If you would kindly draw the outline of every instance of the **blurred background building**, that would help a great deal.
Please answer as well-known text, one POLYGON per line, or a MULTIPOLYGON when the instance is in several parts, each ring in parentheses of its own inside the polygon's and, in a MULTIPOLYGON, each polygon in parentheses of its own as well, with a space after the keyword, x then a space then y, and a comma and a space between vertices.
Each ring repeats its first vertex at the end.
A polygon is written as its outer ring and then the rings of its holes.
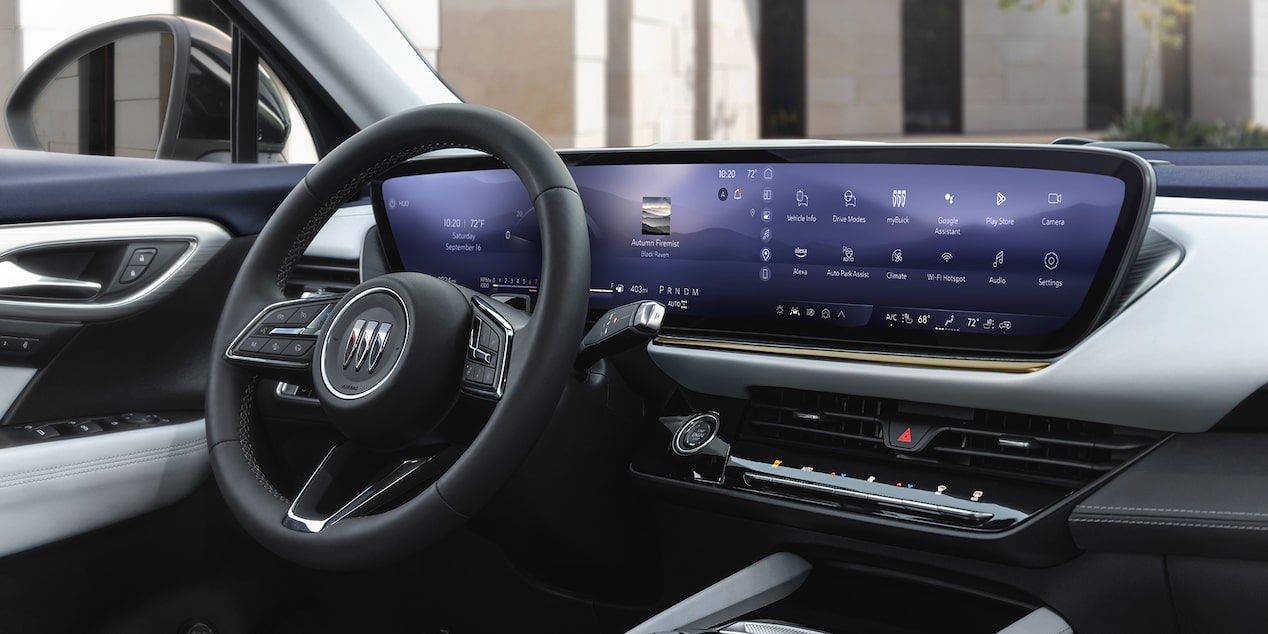
MULTIPOLYGON (((796 137, 884 139, 949 134, 979 139, 1043 140, 1104 129, 1115 117, 1138 107, 1164 108, 1198 119, 1268 123, 1268 0, 1192 0, 1192 12, 1176 16, 1178 44, 1167 45, 1140 20, 1141 12, 1159 12, 1159 0, 1082 0, 1039 2, 1037 7, 1004 9, 1000 0, 379 0, 415 46, 462 99, 503 109, 526 121, 557 146, 637 145, 678 140, 796 137)), ((125 15, 175 12, 215 22, 215 11, 206 0, 129 0, 62 2, 43 0, 0 0, 0 94, 7 94, 21 71, 56 42, 94 24, 125 15)))

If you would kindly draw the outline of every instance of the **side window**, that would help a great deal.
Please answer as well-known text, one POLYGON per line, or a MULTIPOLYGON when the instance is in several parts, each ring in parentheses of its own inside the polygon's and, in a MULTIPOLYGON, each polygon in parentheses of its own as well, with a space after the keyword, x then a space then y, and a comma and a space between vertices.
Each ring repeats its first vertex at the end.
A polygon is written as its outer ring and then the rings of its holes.
MULTIPOLYGON (((105 38, 104 43, 78 56, 72 55, 78 35, 50 49, 50 58, 61 55, 58 68, 30 68, 28 72, 42 75, 19 79, 14 95, 19 107, 6 113, 5 123, 13 126, 9 133, 16 147, 67 153, 230 162, 232 61, 230 36, 208 24, 186 23, 193 42, 182 52, 173 33, 160 29, 105 38), (30 94, 24 99, 16 99, 25 88, 30 94)), ((259 163, 314 162, 317 156, 312 137, 295 103, 271 69, 261 62, 257 76, 256 138, 259 163)))

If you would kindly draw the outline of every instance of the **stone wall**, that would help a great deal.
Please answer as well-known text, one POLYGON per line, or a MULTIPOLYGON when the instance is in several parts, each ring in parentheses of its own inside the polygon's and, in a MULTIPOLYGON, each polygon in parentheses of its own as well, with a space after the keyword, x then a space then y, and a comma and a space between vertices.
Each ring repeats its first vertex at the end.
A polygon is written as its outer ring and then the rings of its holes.
POLYGON ((1070 13, 1060 14, 1054 1, 1035 11, 1001 10, 997 0, 964 0, 963 9, 964 132, 997 132, 1043 130, 1083 130, 1086 118, 1087 69, 1086 60, 1087 18, 1084 2, 1074 2, 1070 13))
POLYGON ((896 0, 806 0, 806 130, 808 136, 829 138, 878 133, 901 133, 903 129, 901 1, 896 0))

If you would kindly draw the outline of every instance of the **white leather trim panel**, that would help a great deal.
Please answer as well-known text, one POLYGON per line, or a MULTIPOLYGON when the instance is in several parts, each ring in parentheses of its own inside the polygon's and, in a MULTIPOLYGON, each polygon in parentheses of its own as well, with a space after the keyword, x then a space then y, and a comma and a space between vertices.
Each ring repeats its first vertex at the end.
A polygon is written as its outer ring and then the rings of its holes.
POLYGON ((36 372, 34 368, 6 366, 0 366, 0 418, 6 415, 13 403, 22 392, 36 372))
POLYGON ((209 472, 204 420, 32 444, 0 450, 0 556, 12 554, 146 513, 171 503, 191 493, 209 472))

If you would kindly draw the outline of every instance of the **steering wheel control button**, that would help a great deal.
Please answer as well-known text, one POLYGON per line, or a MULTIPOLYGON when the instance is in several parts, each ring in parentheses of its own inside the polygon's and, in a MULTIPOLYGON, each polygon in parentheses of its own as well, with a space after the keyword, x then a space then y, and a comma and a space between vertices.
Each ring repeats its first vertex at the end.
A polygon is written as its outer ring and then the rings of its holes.
POLYGON ((469 348, 469 355, 473 360, 478 361, 484 364, 492 365, 494 361, 494 357, 490 352, 477 348, 469 348))
POLYGON ((699 452, 715 438, 720 426, 720 420, 717 414, 712 412, 707 412, 692 417, 686 420, 674 435, 671 445, 673 452, 681 456, 690 456, 699 452))
POLYGON ((287 324, 296 311, 296 308, 281 308, 270 311, 262 321, 263 324, 287 324))
POLYGON ((307 355, 315 343, 315 340, 291 340, 285 342, 286 346, 283 355, 290 357, 301 357, 307 355))
POLYGON ((240 353, 262 353, 269 340, 265 337, 252 336, 245 339, 237 347, 236 351, 240 353))
POLYGON ((136 248, 131 253, 128 262, 128 266, 148 267, 152 262, 158 251, 153 248, 136 248))
POLYGON ((293 314, 287 321, 288 324, 307 325, 312 322, 323 307, 322 305, 304 305, 296 308, 293 314))
POLYGON ((321 326, 332 312, 334 301, 329 295, 317 298, 283 301, 264 308, 238 337, 226 354, 227 359, 263 367, 305 369, 311 365, 311 351, 316 344, 321 331, 321 326))
POLYGON ((506 355, 509 350, 513 335, 512 329, 490 304, 481 298, 477 297, 472 299, 475 312, 467 341, 466 354, 469 364, 472 368, 470 376, 464 371, 463 389, 466 393, 484 398, 496 399, 501 398, 506 379, 506 355))
POLYGON ((486 325, 480 328, 478 343, 479 347, 494 352, 498 352, 500 345, 500 339, 495 329, 486 325))

